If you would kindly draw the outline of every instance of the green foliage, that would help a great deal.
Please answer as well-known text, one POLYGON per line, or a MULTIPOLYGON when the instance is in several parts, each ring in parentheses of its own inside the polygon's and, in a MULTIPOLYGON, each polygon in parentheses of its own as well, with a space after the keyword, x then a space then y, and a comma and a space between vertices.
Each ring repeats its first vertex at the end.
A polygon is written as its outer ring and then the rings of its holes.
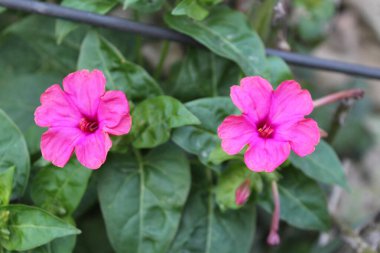
MULTIPOLYGON (((21 197, 23 194, 27 184, 29 175, 30 167, 30 159, 25 140, 22 134, 18 128, 12 120, 0 109, 0 132, 4 134, 0 134, 0 172, 3 172, 7 170, 11 167, 15 168, 14 175, 13 184, 12 197, 21 197)), ((6 173, 1 176, 6 177, 6 173)), ((5 196, 3 200, 7 199, 5 196)))
MULTIPOLYGON (((153 0, 62 0, 62 6, 103 14, 115 9, 112 15, 164 26, 163 21, 169 27, 189 36, 205 47, 166 47, 168 54, 157 52, 155 42, 136 35, 81 25, 65 21, 8 11, 1 15, 0 54, 0 252, 61 253, 180 253, 228 253, 233 252, 250 253, 253 247, 257 253, 265 252, 262 237, 269 229, 268 218, 260 214, 260 221, 256 222, 256 210, 258 205, 270 212, 274 211, 270 183, 274 180, 278 182, 281 205, 281 219, 290 224, 279 231, 283 240, 289 240, 286 231, 290 230, 298 239, 286 241, 285 245, 294 244, 289 252, 306 251, 312 248, 309 242, 317 237, 316 232, 307 232, 313 236, 307 236, 304 230, 327 230, 331 225, 324 194, 330 191, 332 184, 348 188, 341 164, 335 151, 323 140, 311 155, 301 158, 294 154, 274 173, 256 173, 249 170, 244 163, 244 148, 238 155, 230 156, 222 150, 216 129, 227 116, 241 114, 229 97, 231 85, 238 84, 242 76, 259 75, 268 79, 275 87, 285 80, 295 79, 288 65, 278 57, 266 57, 263 42, 276 37, 277 31, 272 19, 274 0, 260 1, 260 7, 246 12, 234 10, 246 8, 242 1, 230 1, 227 6, 219 0, 181 0, 175 1, 153 0), (81 166, 74 156, 64 168, 57 168, 40 156, 40 136, 46 130, 36 126, 33 115, 42 93, 52 84, 61 83, 63 78, 77 69, 99 69, 106 75, 108 90, 122 90, 130 102, 133 129, 127 136, 111 136, 113 145, 108 154, 106 163, 96 173, 81 166), (237 188, 249 179, 252 194, 246 204, 238 207, 235 202, 237 188), (157 72, 157 81, 150 75, 157 72), (254 241, 261 245, 251 247, 254 241), (14 204, 23 203, 34 206, 14 204)), ((331 0, 295 0, 292 6, 291 18, 300 22, 283 24, 289 29, 288 39, 299 48, 310 48, 322 38, 335 8, 331 0)), ((317 120, 323 128, 330 123, 326 111, 322 111, 317 120)), ((368 110, 355 117, 362 122, 368 110)), ((350 123, 345 127, 351 132, 354 126, 350 123)), ((352 150, 352 143, 344 148, 352 150)))
POLYGON ((208 13, 209 14, 208 10, 203 7, 203 6, 199 4, 197 0, 182 0, 173 10, 171 14, 175 16, 178 16, 185 15, 196 20, 202 20, 207 17, 208 13))
POLYGON ((153 12, 157 11, 161 8, 165 1, 163 0, 117 0, 121 3, 122 3, 125 9, 129 7, 136 10, 136 11, 145 12, 153 12))
POLYGON ((252 205, 248 205, 238 210, 231 210, 223 212, 215 205, 215 199, 211 190, 212 184, 210 171, 205 168, 199 167, 193 167, 193 174, 192 188, 183 213, 181 223, 176 236, 171 246, 170 253, 174 253, 183 251, 192 252, 219 253, 227 253, 234 252, 249 253, 253 240, 255 231, 256 213, 255 209, 252 205))
MULTIPOLYGON (((317 230, 327 230, 330 226, 330 218, 327 209, 326 199, 324 194, 317 183, 303 175, 301 172, 291 168, 286 168, 283 173, 283 177, 279 182, 278 187, 280 196, 281 208, 280 217, 291 225, 304 229, 317 230)), ((268 195, 262 198, 259 203, 265 210, 272 211, 273 208, 271 199, 268 195)))
POLYGON ((21 205, 0 206, 0 214, 5 213, 9 213, 7 224, 5 228, 9 231, 9 238, 5 239, 4 238, 0 239, 0 243, 6 250, 15 250, 19 251, 31 249, 49 242, 56 238, 57 238, 80 233, 80 231, 73 226, 39 208, 21 205))
MULTIPOLYGON (((70 8, 92 12, 100 14, 104 14, 111 10, 118 2, 115 0, 83 0, 79 1, 75 0, 63 0, 60 5, 70 8)), ((58 43, 60 44, 67 35, 79 26, 75 23, 61 20, 57 20, 55 28, 55 35, 58 43)))
POLYGON ((98 186, 99 198, 109 237, 112 245, 116 252, 129 253, 152 252, 163 253, 167 251, 174 237, 179 224, 182 209, 187 197, 191 183, 189 165, 188 161, 183 153, 173 145, 166 145, 155 148, 143 158, 137 151, 133 154, 122 154, 110 156, 99 177, 98 186))
POLYGON ((135 120, 133 124, 132 134, 134 135, 134 140, 133 145, 138 148, 151 148, 164 143, 170 139, 170 131, 172 128, 176 128, 187 125, 199 124, 199 120, 182 104, 177 100, 168 96, 160 96, 158 97, 148 99, 137 105, 132 115, 135 120))
POLYGON ((322 139, 320 143, 316 148, 316 149, 312 154, 302 158, 292 153, 289 159, 295 167, 299 169, 308 176, 318 181, 330 184, 337 184, 347 189, 347 184, 342 165, 341 164, 334 150, 325 142, 322 139))
POLYGON ((265 64, 261 64, 265 61, 265 52, 263 44, 258 36, 248 25, 244 15, 236 11, 226 8, 215 8, 205 20, 201 21, 194 20, 183 16, 175 16, 169 15, 165 16, 166 23, 172 28, 178 31, 189 35, 205 46, 216 54, 231 60, 238 64, 246 75, 259 75, 264 73, 265 64))
POLYGON ((78 63, 78 69, 99 69, 103 71, 107 79, 107 88, 111 89, 122 90, 127 94, 128 98, 134 101, 162 94, 162 92, 159 86, 153 78, 141 67, 131 62, 127 61, 118 49, 108 41, 95 32, 89 32, 86 36, 82 43, 78 63))
POLYGON ((238 83, 240 74, 240 71, 236 64, 203 49, 193 48, 189 48, 184 59, 182 60, 180 65, 175 66, 172 73, 177 73, 173 79, 172 84, 168 87, 166 89, 169 94, 175 97, 186 101, 202 97, 210 97, 220 95, 229 95, 229 88, 231 84, 238 83))
POLYGON ((209 157, 211 152, 219 145, 220 141, 216 133, 217 128, 225 117, 229 115, 238 113, 238 111, 229 98, 221 97, 214 98, 205 98, 196 100, 186 103, 186 107, 200 120, 201 125, 187 126, 176 129, 173 133, 172 140, 178 145, 188 152, 197 155, 202 163, 209 164, 209 157))
POLYGON ((91 174, 91 170, 83 167, 75 159, 71 159, 67 165, 63 168, 58 168, 50 164, 43 168, 41 168, 35 176, 31 185, 31 197, 36 205, 58 216, 66 216, 71 215, 78 205, 87 187, 87 183, 91 174))
POLYGON ((2 171, 0 171, 0 206, 9 204, 9 202, 12 192, 13 183, 13 179, 15 171, 15 167, 13 166, 12 166, 7 169, 2 171))
POLYGON ((239 161, 229 163, 228 167, 222 172, 218 180, 218 184, 215 188, 215 195, 216 201, 222 211, 229 209, 237 209, 241 207, 241 206, 236 205, 235 196, 236 191, 241 184, 246 180, 250 180, 250 185, 253 191, 253 192, 257 193, 261 192, 263 185, 260 175, 249 170, 247 168, 243 162, 239 161))

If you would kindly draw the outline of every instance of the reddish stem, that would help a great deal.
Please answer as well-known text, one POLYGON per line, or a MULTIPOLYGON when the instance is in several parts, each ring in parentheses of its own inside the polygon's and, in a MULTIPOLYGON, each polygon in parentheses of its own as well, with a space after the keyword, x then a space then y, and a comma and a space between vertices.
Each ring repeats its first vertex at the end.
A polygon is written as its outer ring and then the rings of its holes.
POLYGON ((348 89, 350 90, 346 90, 334 93, 318 99, 313 101, 314 108, 329 104, 345 99, 351 99, 349 98, 357 99, 362 98, 364 94, 364 90, 360 89, 348 89))
POLYGON ((278 232, 279 228, 280 210, 280 202, 277 184, 274 180, 272 183, 272 190, 274 205, 274 209, 272 219, 271 229, 269 234, 267 238, 267 243, 270 245, 274 246, 279 244, 280 242, 280 238, 278 232))

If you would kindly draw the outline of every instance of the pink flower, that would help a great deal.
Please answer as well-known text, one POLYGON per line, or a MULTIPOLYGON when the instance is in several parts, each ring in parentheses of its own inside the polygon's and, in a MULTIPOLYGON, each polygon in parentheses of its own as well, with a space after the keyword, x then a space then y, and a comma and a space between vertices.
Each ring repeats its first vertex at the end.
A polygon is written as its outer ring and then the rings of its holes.
POLYGON ((222 149, 227 153, 231 155, 238 154, 247 144, 249 149, 245 152, 244 159, 246 164, 249 169, 258 172, 272 172, 288 158, 291 149, 298 155, 302 157, 312 153, 319 142, 320 136, 318 125, 314 120, 304 118, 304 116, 310 114, 313 109, 313 102, 310 93, 306 90, 302 90, 299 84, 293 80, 285 81, 279 85, 277 89, 273 90, 271 84, 266 80, 258 76, 248 77, 242 79, 239 86, 235 85, 231 87, 231 98, 234 104, 239 108, 242 113, 240 116, 232 115, 227 117, 218 128, 218 135, 222 140, 222 149))
POLYGON ((81 70, 70 74, 63 79, 63 91, 58 84, 51 85, 40 97, 41 106, 37 108, 34 114, 36 124, 41 127, 48 127, 49 129, 42 135, 41 142, 41 151, 44 158, 59 167, 64 167, 70 158, 74 150, 79 161, 83 165, 91 169, 98 169, 105 161, 107 153, 112 145, 109 135, 120 135, 128 133, 131 128, 131 117, 129 113, 129 108, 128 101, 124 93, 120 91, 105 91, 106 80, 102 72, 98 70, 90 72, 87 70, 81 70))
POLYGON ((240 206, 246 203, 246 202, 251 194, 251 188, 250 190, 251 181, 248 179, 247 179, 236 189, 235 194, 235 201, 236 205, 240 206))

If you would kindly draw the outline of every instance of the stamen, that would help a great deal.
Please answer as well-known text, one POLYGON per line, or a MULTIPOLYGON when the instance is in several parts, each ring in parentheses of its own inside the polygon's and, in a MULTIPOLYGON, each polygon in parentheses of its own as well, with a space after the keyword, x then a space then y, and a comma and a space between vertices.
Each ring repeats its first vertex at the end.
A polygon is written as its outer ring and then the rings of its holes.
POLYGON ((269 124, 265 123, 264 126, 260 127, 258 130, 260 136, 264 138, 269 138, 272 134, 274 131, 274 130, 269 124))
POLYGON ((98 122, 96 121, 91 121, 83 117, 79 124, 79 128, 84 132, 92 133, 96 131, 98 128, 98 122))

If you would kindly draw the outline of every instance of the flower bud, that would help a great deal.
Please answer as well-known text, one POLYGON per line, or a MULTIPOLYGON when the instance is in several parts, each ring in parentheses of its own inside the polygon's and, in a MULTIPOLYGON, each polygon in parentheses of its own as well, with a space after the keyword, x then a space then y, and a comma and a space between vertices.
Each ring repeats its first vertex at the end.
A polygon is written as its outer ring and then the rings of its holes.
POLYGON ((239 206, 245 204, 249 197, 251 193, 251 191, 250 187, 251 181, 248 179, 246 179, 237 189, 235 193, 235 204, 239 206))

